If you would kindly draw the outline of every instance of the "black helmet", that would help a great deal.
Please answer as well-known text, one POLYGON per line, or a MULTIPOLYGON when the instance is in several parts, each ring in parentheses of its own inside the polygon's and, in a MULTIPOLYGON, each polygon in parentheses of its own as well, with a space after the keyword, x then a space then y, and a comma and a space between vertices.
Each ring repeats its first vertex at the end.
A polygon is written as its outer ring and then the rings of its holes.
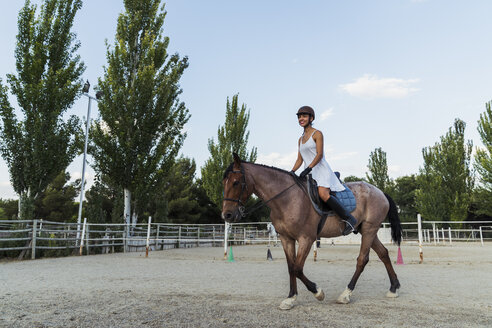
POLYGON ((298 117, 301 114, 308 114, 312 116, 314 121, 315 117, 315 113, 313 109, 309 106, 303 106, 301 107, 300 107, 296 114, 298 117))

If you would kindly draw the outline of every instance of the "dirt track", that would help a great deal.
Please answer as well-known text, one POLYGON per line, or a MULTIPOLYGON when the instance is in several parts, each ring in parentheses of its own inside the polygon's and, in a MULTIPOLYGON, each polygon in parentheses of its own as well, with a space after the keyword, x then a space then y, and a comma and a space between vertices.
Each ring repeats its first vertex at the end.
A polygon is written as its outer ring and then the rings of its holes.
MULTIPOLYGON (((359 246, 324 246, 319 250, 318 261, 314 263, 311 255, 305 267, 306 275, 324 289, 327 298, 321 303, 298 281, 299 293, 296 306, 291 311, 281 311, 277 307, 289 291, 287 268, 281 247, 272 247, 274 262, 266 261, 266 246, 234 246, 235 264, 223 261, 222 248, 197 248, 151 252, 149 259, 140 253, 116 254, 0 263, 0 327, 322 327, 492 327, 492 244, 448 246, 428 246, 424 248, 424 264, 418 264, 418 250, 416 246, 402 245, 404 264, 395 267, 402 286, 399 298, 389 299, 384 296, 389 288, 389 280, 383 265, 374 253, 359 281, 349 305, 336 304, 335 300, 344 289, 354 271, 359 246)), ((391 259, 396 262, 396 246, 389 246, 391 259)))

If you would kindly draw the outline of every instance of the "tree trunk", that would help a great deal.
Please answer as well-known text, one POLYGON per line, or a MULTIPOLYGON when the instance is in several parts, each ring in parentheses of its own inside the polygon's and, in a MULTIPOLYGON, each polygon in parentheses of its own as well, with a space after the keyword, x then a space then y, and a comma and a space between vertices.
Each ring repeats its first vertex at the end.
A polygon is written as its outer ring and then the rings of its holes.
POLYGON ((130 227, 131 207, 131 191, 125 188, 124 191, 124 217, 125 223, 127 226, 128 230, 127 232, 129 237, 130 233, 129 229, 130 227))
POLYGON ((133 212, 132 217, 132 228, 135 228, 137 223, 138 217, 136 212, 133 212))
POLYGON ((35 207, 34 203, 34 199, 31 195, 30 187, 27 192, 27 193, 24 192, 20 194, 19 201, 19 219, 24 220, 30 220, 34 219, 34 211, 35 207))
POLYGON ((17 219, 21 219, 22 197, 23 197, 22 194, 23 193, 19 194, 18 207, 17 219))

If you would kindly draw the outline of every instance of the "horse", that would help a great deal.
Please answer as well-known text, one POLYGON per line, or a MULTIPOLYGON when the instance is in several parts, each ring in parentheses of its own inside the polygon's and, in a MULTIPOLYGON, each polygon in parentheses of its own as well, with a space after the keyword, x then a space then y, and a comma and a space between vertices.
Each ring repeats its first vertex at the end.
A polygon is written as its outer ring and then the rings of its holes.
MULTIPOLYGON (((341 236, 345 225, 338 216, 332 215, 328 216, 318 236, 318 224, 321 218, 312 205, 308 196, 294 176, 290 172, 274 167, 242 161, 237 154, 233 154, 234 160, 224 173, 223 182, 224 195, 221 216, 224 221, 232 223, 238 221, 247 214, 244 204, 253 193, 271 209, 270 217, 282 243, 287 262, 290 281, 290 288, 288 297, 281 302, 279 308, 283 310, 289 310, 294 306, 298 294, 297 285, 297 279, 301 280, 309 291, 321 302, 324 298, 324 292, 317 284, 308 279, 303 272, 304 264, 312 245, 318 237, 325 237, 329 238, 341 236), (298 248, 296 253, 296 240, 298 244, 298 248)), ((401 225, 395 203, 391 198, 376 187, 368 183, 360 181, 345 184, 354 194, 357 205, 352 214, 357 220, 357 228, 361 236, 361 244, 355 272, 346 288, 337 299, 337 303, 348 304, 358 279, 369 260, 369 253, 371 248, 375 251, 385 266, 390 280, 390 288, 386 295, 390 298, 398 297, 399 281, 392 265, 387 249, 377 237, 377 233, 383 221, 388 216, 391 228, 392 240, 400 246, 401 240, 401 225)))

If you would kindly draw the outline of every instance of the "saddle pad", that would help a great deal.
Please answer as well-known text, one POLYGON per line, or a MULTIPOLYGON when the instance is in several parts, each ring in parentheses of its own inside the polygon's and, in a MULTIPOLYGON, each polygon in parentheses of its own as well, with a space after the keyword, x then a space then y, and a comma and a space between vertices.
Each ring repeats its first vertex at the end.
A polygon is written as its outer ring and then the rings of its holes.
POLYGON ((344 184, 345 190, 338 192, 332 192, 335 194, 332 196, 336 197, 339 202, 345 207, 348 212, 351 212, 355 210, 356 206, 356 200, 354 195, 352 191, 344 184))
MULTIPOLYGON (((308 194, 311 200, 312 204, 315 209, 321 216, 326 215, 334 215, 333 211, 328 207, 326 203, 322 201, 319 197, 316 181, 313 179, 311 175, 308 175, 307 184, 308 194)), ((356 206, 356 200, 354 195, 352 191, 344 184, 345 189, 344 191, 336 192, 331 192, 332 197, 336 197, 336 198, 345 208, 349 213, 355 210, 356 206)))

